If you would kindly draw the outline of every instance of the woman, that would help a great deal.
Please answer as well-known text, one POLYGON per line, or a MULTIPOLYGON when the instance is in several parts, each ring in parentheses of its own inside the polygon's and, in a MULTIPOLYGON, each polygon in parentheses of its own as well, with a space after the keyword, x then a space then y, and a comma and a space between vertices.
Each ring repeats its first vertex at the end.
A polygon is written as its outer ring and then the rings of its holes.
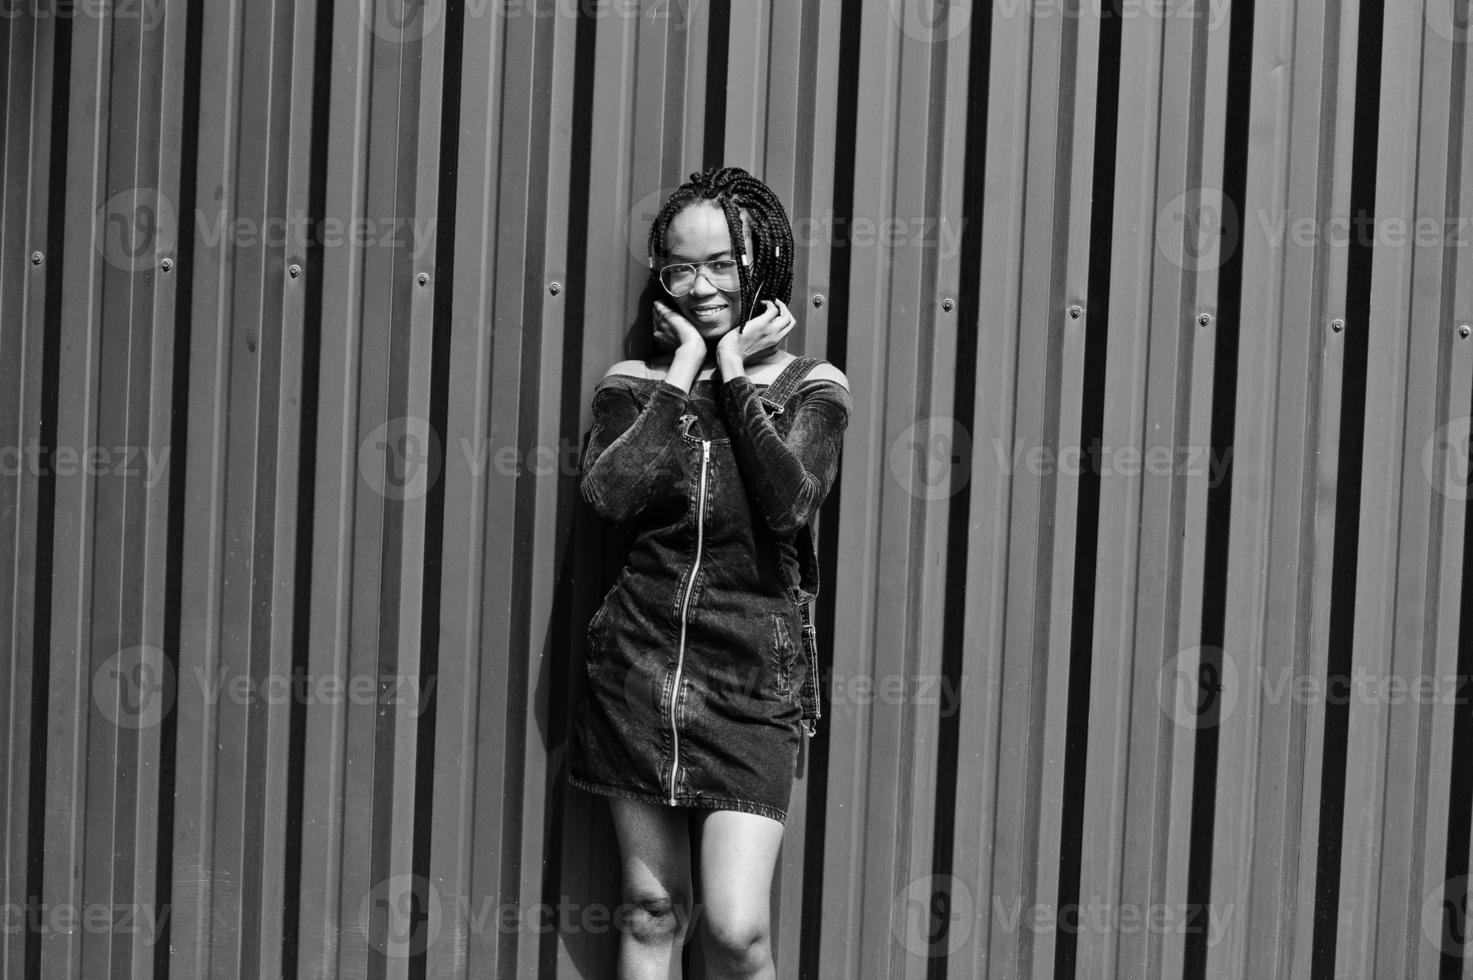
POLYGON ((657 360, 617 362, 593 390, 594 427, 582 463, 581 493, 603 518, 638 529, 628 561, 587 628, 587 692, 574 725, 569 782, 609 798, 622 860, 625 919, 619 959, 620 978, 679 976, 680 948, 697 920, 712 977, 771 977, 770 890, 802 735, 818 717, 816 664, 807 604, 819 586, 808 523, 829 492, 852 403, 842 371, 815 358, 798 358, 778 348, 795 323, 786 303, 791 290, 793 242, 787 215, 769 187, 737 167, 695 174, 669 198, 650 229, 650 263, 667 297, 654 305, 654 339, 672 354, 657 360), (700 868, 691 869, 691 827, 699 834, 700 868), (693 874, 700 874, 701 908, 692 909, 693 874))

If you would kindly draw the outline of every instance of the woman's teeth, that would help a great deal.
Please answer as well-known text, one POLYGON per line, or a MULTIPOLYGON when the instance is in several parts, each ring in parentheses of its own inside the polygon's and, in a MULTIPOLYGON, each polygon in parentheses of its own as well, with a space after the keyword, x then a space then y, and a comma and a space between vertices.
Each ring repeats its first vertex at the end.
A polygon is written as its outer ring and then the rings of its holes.
POLYGON ((726 307, 722 305, 706 306, 692 308, 692 312, 697 316, 704 317, 712 317, 722 312, 726 307))

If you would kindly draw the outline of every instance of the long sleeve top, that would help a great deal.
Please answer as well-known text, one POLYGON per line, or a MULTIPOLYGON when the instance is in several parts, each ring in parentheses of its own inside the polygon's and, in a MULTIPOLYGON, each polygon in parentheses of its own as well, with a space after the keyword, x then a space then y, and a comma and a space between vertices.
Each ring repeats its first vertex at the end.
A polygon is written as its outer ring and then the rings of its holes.
MULTIPOLYGON (((785 410, 792 415, 782 436, 764 408, 759 390, 749 378, 740 376, 722 382, 716 397, 745 486, 762 520, 773 533, 786 536, 808 522, 826 497, 836 475, 843 436, 852 407, 851 395, 843 385, 828 379, 808 379, 801 384, 785 410)), ((652 496, 658 480, 677 465, 674 457, 681 440, 680 417, 688 412, 691 395, 663 379, 642 379, 616 375, 603 378, 594 389, 594 425, 581 467, 580 491, 597 513, 614 524, 635 519, 652 496)))

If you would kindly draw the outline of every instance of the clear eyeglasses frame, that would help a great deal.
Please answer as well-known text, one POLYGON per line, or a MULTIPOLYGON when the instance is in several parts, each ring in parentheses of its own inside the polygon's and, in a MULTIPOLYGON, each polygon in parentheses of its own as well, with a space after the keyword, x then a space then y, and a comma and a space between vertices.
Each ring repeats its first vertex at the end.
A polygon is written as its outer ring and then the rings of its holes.
POLYGON ((717 259, 699 263, 675 263, 664 266, 659 271, 659 278, 666 291, 673 297, 682 297, 692 289, 698 276, 703 274, 714 288, 725 291, 733 291, 740 287, 739 268, 742 263, 732 259, 717 259))

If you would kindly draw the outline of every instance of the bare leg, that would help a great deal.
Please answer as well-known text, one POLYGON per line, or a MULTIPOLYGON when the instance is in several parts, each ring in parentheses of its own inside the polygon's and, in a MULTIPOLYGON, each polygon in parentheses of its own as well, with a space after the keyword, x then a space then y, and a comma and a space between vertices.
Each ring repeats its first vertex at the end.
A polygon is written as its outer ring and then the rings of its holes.
POLYGON ((691 920, 691 869, 687 810, 610 797, 610 805, 621 854, 624 908, 620 916, 621 940, 618 969, 619 980, 678 980, 681 974, 681 952, 691 920))
POLYGON ((705 948, 711 978, 775 978, 770 929, 770 892, 784 825, 768 817, 739 811, 717 810, 704 815, 701 828, 700 867, 705 948))

